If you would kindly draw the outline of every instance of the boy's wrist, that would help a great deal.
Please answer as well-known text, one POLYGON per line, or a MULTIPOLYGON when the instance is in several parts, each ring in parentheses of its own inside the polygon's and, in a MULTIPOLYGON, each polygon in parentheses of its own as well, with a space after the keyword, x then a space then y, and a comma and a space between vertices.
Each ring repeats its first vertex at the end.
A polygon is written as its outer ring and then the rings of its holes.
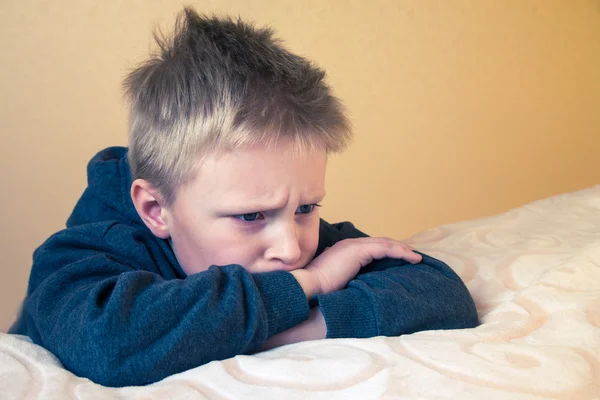
POLYGON ((303 290, 307 299, 309 301, 320 293, 320 289, 317 281, 314 276, 313 272, 303 269, 297 269, 290 272, 294 277, 297 281, 303 290))
POLYGON ((327 335, 327 329, 325 320, 318 306, 310 310, 309 319, 295 326, 268 339, 261 347, 259 351, 263 351, 289 344, 312 340, 318 340, 325 339, 327 335))

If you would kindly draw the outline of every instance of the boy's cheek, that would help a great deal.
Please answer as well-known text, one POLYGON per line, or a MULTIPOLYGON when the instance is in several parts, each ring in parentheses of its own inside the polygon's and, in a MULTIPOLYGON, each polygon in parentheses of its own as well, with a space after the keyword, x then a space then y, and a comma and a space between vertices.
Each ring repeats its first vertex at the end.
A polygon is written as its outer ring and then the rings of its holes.
POLYGON ((305 263, 302 267, 303 268, 310 264, 315 258, 318 246, 318 233, 315 237, 311 238, 310 244, 309 245, 306 251, 307 255, 307 259, 305 263))

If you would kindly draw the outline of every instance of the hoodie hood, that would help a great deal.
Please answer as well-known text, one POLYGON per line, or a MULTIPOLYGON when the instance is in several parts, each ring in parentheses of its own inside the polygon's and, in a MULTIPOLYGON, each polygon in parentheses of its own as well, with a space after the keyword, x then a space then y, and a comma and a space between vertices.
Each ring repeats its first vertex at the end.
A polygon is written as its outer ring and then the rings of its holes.
POLYGON ((127 157, 128 150, 124 147, 109 147, 97 153, 89 162, 87 168, 88 185, 67 221, 67 227, 106 221, 117 221, 144 225, 135 208, 130 196, 130 190, 132 179, 127 157))

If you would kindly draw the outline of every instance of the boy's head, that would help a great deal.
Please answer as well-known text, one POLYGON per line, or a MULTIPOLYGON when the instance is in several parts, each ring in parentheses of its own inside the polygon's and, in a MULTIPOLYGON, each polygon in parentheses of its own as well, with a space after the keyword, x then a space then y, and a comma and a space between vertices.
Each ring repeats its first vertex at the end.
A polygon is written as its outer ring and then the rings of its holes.
POLYGON ((171 239, 174 250, 186 274, 206 269, 209 265, 240 264, 252 271, 301 268, 314 254, 318 237, 318 215, 311 207, 323 197, 326 154, 343 150, 350 140, 350 129, 341 104, 332 94, 324 81, 325 73, 308 61, 285 50, 268 29, 257 29, 241 21, 203 17, 187 7, 178 19, 173 39, 157 38, 160 51, 130 74, 124 84, 130 104, 129 160, 134 180, 131 192, 138 213, 156 236, 171 239))

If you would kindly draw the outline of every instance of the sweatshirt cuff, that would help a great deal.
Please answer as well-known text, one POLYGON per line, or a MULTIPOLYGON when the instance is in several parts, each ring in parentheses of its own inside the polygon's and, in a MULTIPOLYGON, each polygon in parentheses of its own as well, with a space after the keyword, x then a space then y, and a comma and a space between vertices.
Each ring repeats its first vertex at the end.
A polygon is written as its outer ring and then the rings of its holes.
POLYGON ((267 318, 268 328, 268 337, 275 335, 293 327, 308 319, 309 315, 309 307, 307 299, 303 290, 293 275, 286 271, 276 271, 272 272, 253 274, 254 280, 262 296, 267 318))
POLYGON ((327 334, 326 338, 362 338, 373 337, 378 335, 377 323, 375 315, 367 297, 363 292, 355 288, 347 288, 340 291, 317 296, 321 313, 323 314, 327 328, 327 334))

